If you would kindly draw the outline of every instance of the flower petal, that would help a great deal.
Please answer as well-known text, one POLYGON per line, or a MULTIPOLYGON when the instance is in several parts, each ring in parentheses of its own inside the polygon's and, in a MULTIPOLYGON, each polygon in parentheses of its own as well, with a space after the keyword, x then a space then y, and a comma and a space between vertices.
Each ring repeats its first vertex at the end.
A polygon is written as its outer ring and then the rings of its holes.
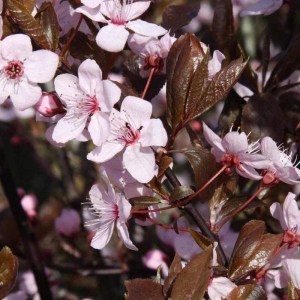
MULTIPOLYGON (((140 2, 136 2, 129 4, 126 5, 126 11, 128 12, 126 15, 126 21, 129 21, 135 19, 143 14, 149 7, 151 3, 151 1, 138 1, 140 2)), ((124 5, 123 4, 123 9, 125 9, 124 5)))
POLYGON ((226 134, 222 141, 222 144, 227 153, 232 154, 244 153, 247 151, 248 147, 248 142, 246 134, 244 132, 240 133, 236 132, 230 132, 226 134))
POLYGON ((14 60, 18 60, 22 61, 30 56, 32 52, 32 46, 30 38, 26 35, 22 34, 13 34, 15 35, 10 35, 5 38, 1 43, 1 54, 3 58, 9 61, 14 60))
POLYGON ((118 102, 121 96, 121 91, 119 87, 114 83, 109 80, 104 80, 103 82, 102 80, 103 86, 103 91, 102 100, 100 103, 101 110, 105 112, 110 112, 115 104, 118 102))
POLYGON ((209 61, 208 66, 209 75, 208 78, 211 79, 212 79, 215 74, 221 70, 222 61, 226 58, 225 57, 222 52, 218 51, 220 50, 215 50, 213 54, 213 56, 211 60, 209 61))
POLYGON ((88 130, 91 136, 91 138, 93 142, 96 146, 101 146, 106 140, 109 134, 110 130, 110 125, 109 116, 105 113, 100 111, 95 113, 91 116, 89 125, 88 126, 88 130))
POLYGON ((138 181, 142 183, 146 183, 150 181, 157 173, 155 166, 155 158, 154 153, 150 147, 142 147, 141 148, 139 144, 135 144, 135 145, 127 147, 124 153, 123 158, 123 162, 125 167, 132 176, 134 178, 138 181))
POLYGON ((262 179, 262 175, 261 177, 254 168, 250 166, 243 164, 241 164, 239 168, 236 167, 235 169, 238 174, 245 178, 246 178, 253 180, 258 180, 262 179))
POLYGON ((280 8, 283 4, 283 0, 261 0, 257 2, 244 9, 240 12, 240 15, 241 17, 254 15, 269 15, 273 13, 280 8))
POLYGON ((134 245, 130 239, 128 229, 125 223, 120 223, 118 220, 117 223, 117 230, 119 238, 123 241, 124 245, 129 249, 136 251, 138 251, 138 248, 134 245))
POLYGON ((296 228, 300 230, 299 226, 300 224, 300 213, 296 200, 295 201, 296 195, 290 192, 289 192, 285 199, 283 206, 283 215, 288 228, 291 229, 292 229, 296 228))
POLYGON ((102 73, 100 68, 96 62, 95 60, 87 59, 80 64, 78 70, 79 84, 81 89, 88 95, 93 97, 95 94, 96 89, 99 84, 99 81, 103 80, 102 79, 102 73))
POLYGON ((86 16, 92 20, 96 22, 108 23, 105 17, 102 14, 100 10, 101 7, 99 7, 91 8, 86 6, 82 6, 75 9, 75 12, 80 13, 86 16))
POLYGON ((125 28, 125 26, 121 25, 109 24, 101 28, 96 37, 96 41, 98 45, 98 46, 107 51, 112 52, 119 52, 123 50, 125 46, 129 33, 125 28))
POLYGON ((59 58, 57 54, 47 50, 38 50, 33 52, 30 56, 24 63, 24 72, 27 76, 30 81, 37 83, 45 83, 51 80, 54 76, 58 66, 59 58))
POLYGON ((56 77, 54 81, 55 90, 58 95, 64 103, 64 104, 68 104, 66 100, 73 99, 71 100, 78 98, 77 96, 79 92, 78 89, 78 83, 79 81, 77 77, 71 74, 61 74, 56 77))
POLYGON ((270 212, 273 218, 277 219, 280 223, 283 230, 286 230, 288 227, 284 217, 283 212, 281 205, 277 202, 274 202, 270 207, 270 212))
POLYGON ((160 119, 150 119, 143 123, 143 126, 140 132, 141 133, 139 141, 143 147, 154 146, 165 146, 167 142, 168 138, 167 133, 160 119))
POLYGON ((95 249, 102 249, 107 245, 111 238, 113 232, 114 226, 114 222, 113 220, 111 221, 101 224, 91 242, 91 247, 93 247, 95 249))
POLYGON ((109 142, 105 142, 102 146, 97 147, 87 155, 87 159, 95 162, 98 163, 106 162, 112 158, 124 148, 124 146, 120 143, 113 141, 112 142, 108 141, 109 142))
POLYGON ((84 129, 86 125, 87 119, 88 116, 82 114, 80 118, 76 118, 71 114, 67 113, 63 118, 59 120, 54 129, 52 137, 55 142, 60 143, 65 143, 75 138, 81 134, 84 129))
POLYGON ((155 24, 146 22, 139 19, 134 21, 130 21, 126 24, 126 28, 127 28, 135 32, 144 36, 155 37, 157 37, 163 35, 167 33, 167 30, 160 26, 155 24))
POLYGON ((38 101, 42 95, 42 91, 40 87, 36 84, 35 83, 31 83, 25 80, 21 80, 17 85, 16 83, 14 87, 11 91, 10 97, 15 107, 19 110, 24 110, 35 105, 38 101))
POLYGON ((234 288, 238 287, 226 277, 216 277, 218 278, 213 278, 209 286, 208 287, 208 294, 210 299, 219 300, 226 298, 234 288))
POLYGON ((81 3, 86 6, 90 8, 95 8, 101 4, 104 0, 81 0, 81 3))
POLYGON ((132 96, 128 96, 124 98, 124 99, 121 106, 121 112, 125 114, 126 116, 130 117, 130 122, 133 126, 134 124, 135 129, 139 129, 143 124, 143 123, 151 118, 152 110, 152 104, 149 102, 137 97, 132 96))
POLYGON ((202 121, 203 133, 206 140, 210 146, 215 147, 222 152, 225 153, 225 150, 221 142, 222 141, 220 137, 216 134, 203 122, 202 121))
POLYGON ((283 266, 286 271, 289 275, 293 283, 297 289, 300 289, 300 275, 299 271, 300 267, 300 259, 287 259, 283 261, 283 266))

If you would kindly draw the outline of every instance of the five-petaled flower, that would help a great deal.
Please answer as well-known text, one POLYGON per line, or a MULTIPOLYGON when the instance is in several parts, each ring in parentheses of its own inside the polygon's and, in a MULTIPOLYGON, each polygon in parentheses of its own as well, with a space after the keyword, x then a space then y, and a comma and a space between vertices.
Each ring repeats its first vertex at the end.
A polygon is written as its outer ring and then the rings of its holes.
POLYGON ((15 34, 7 37, 0 42, 0 105, 10 96, 12 102, 17 109, 24 110, 35 105, 42 95, 42 91, 37 83, 45 83, 49 81, 54 77, 59 61, 58 55, 48 50, 41 50, 33 51, 30 39, 27 35, 21 34, 15 34))
POLYGON ((246 178, 254 180, 259 180, 263 177, 256 172, 255 168, 260 169, 264 169, 268 167, 270 163, 263 155, 255 153, 259 147, 258 143, 249 144, 247 139, 247 135, 243 132, 230 132, 225 135, 223 139, 222 139, 217 135, 203 122, 203 132, 205 137, 207 141, 212 147, 211 152, 215 157, 217 162, 221 162, 227 166, 227 171, 231 171, 233 168, 240 175, 246 178))
POLYGON ((79 66, 78 73, 79 78, 70 74, 63 74, 56 77, 55 82, 55 88, 57 93, 65 104, 67 112, 64 117, 60 119, 54 129, 52 137, 55 142, 60 143, 64 143, 70 140, 78 137, 83 133, 87 127, 89 133, 94 144, 99 146, 105 141, 109 134, 110 126, 109 116, 113 106, 119 100, 121 93, 120 89, 112 82, 108 80, 102 80, 102 71, 94 60, 87 59, 79 66))
POLYGON ((297 203, 295 199, 296 195, 290 192, 285 199, 282 209, 281 206, 278 202, 271 204, 270 209, 271 215, 279 221, 281 226, 284 231, 283 242, 289 245, 290 249, 300 244, 300 212, 297 203))
POLYGON ((105 184, 105 186, 97 184, 93 185, 89 193, 89 196, 91 201, 92 209, 96 218, 92 221, 88 221, 86 225, 95 227, 97 231, 91 242, 91 246, 96 249, 103 249, 108 243, 112 236, 115 224, 116 224, 118 235, 125 245, 128 248, 132 250, 138 250, 129 237, 128 229, 126 223, 130 215, 131 205, 125 197, 120 193, 116 193, 111 184, 105 171, 102 167, 100 170, 101 177, 105 184))
POLYGON ((118 52, 123 50, 129 35, 129 30, 145 36, 154 37, 160 36, 168 32, 160 26, 136 18, 140 16, 149 8, 151 1, 146 1, 134 2, 131 0, 109 0, 101 2, 96 0, 95 6, 83 7, 78 8, 76 11, 86 15, 93 20, 96 21, 109 24, 100 29, 95 40, 99 46, 104 49, 111 52, 118 52))
POLYGON ((128 172, 138 181, 144 183, 148 182, 157 174, 157 170, 155 162, 155 157, 152 146, 164 146, 167 142, 167 134, 160 119, 151 119, 152 109, 152 104, 140 98, 129 96, 123 100, 121 107, 120 112, 114 109, 111 115, 111 131, 107 141, 88 154, 88 159, 100 163, 110 160, 114 156, 125 148, 123 156, 123 163, 128 172))

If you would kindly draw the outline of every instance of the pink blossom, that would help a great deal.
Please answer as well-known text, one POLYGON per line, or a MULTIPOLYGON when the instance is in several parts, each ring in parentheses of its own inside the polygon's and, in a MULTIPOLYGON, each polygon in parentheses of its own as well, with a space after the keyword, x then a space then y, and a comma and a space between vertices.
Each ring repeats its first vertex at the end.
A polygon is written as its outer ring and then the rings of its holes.
POLYGON ((166 257, 166 255, 161 251, 157 249, 155 249, 147 252, 142 258, 144 265, 150 269, 157 270, 160 266, 164 277, 166 277, 168 274, 168 267, 165 261, 166 257))
POLYGON ((170 49, 173 44, 176 40, 176 38, 169 35, 167 32, 160 40, 156 37, 148 37, 142 36, 138 34, 130 34, 128 41, 128 45, 134 53, 140 57, 139 65, 141 77, 146 77, 149 73, 149 69, 155 68, 156 73, 166 73, 166 60, 170 49))
POLYGON ((21 204, 28 217, 31 219, 33 219, 35 218, 37 214, 36 209, 37 203, 37 199, 35 195, 31 194, 27 194, 23 196, 21 200, 21 204))
POLYGON ((210 79, 211 80, 217 72, 219 72, 221 69, 222 62, 225 58, 225 57, 222 52, 218 51, 220 50, 215 50, 213 53, 213 57, 209 60, 208 67, 209 74, 208 79, 210 79))
POLYGON ((288 184, 295 184, 299 183, 300 176, 300 172, 298 168, 293 164, 292 159, 292 154, 288 155, 287 156, 286 151, 282 150, 279 146, 279 149, 273 139, 269 137, 264 137, 261 142, 261 153, 271 162, 267 168, 270 173, 274 176, 274 180, 278 180, 284 182, 288 184))
POLYGON ((165 34, 167 31, 160 26, 137 19, 140 16, 149 8, 151 2, 149 1, 136 2, 124 0, 112 0, 108 1, 105 1, 95 8, 87 7, 82 7, 76 11, 84 14, 95 21, 106 23, 108 24, 100 29, 95 40, 99 46, 104 49, 111 52, 118 52, 124 49, 129 34, 129 30, 144 36, 156 37, 165 34))
POLYGON ((291 279, 292 282, 297 289, 300 289, 300 271, 299 273, 300 267, 300 259, 287 259, 283 261, 283 266, 285 270, 291 279))
POLYGON ((102 71, 94 60, 87 59, 79 66, 78 77, 70 74, 63 74, 56 77, 54 82, 56 91, 65 105, 67 113, 63 118, 59 120, 53 131, 52 137, 55 142, 60 143, 64 143, 81 135, 86 128, 86 126, 94 144, 99 146, 107 139, 110 129, 110 125, 109 116, 113 106, 119 100, 121 93, 120 89, 113 83, 108 80, 102 80, 102 71))
POLYGON ((76 210, 72 209, 63 209, 60 215, 55 221, 55 228, 58 233, 64 236, 69 237, 70 237, 76 234, 80 231, 81 220, 80 216, 76 210))
POLYGON ((298 245, 300 241, 300 212, 297 203, 295 199, 296 195, 290 192, 285 199, 282 209, 281 206, 278 202, 271 204, 270 209, 271 215, 279 221, 283 230, 285 231, 283 239, 283 242, 288 243, 290 247, 294 247, 298 245))
POLYGON ((1 91, 0 96, 0 104, 2 103, 10 96, 15 107, 20 110, 24 110, 36 104, 42 95, 42 91, 37 83, 45 83, 52 79, 58 66, 59 59, 57 54, 47 50, 42 50, 32 51, 32 47, 30 39, 28 36, 21 34, 17 34, 13 35, 10 35, 0 42, 0 87, 1 91))
POLYGON ((240 12, 240 15, 241 17, 253 15, 264 15, 264 16, 272 14, 276 11, 282 6, 284 1, 282 0, 260 0, 255 3, 247 7, 240 12))
POLYGON ((265 157, 254 152, 259 148, 258 143, 248 144, 247 135, 243 132, 230 132, 225 135, 223 139, 222 139, 217 135, 203 122, 203 132, 205 137, 207 141, 212 147, 211 152, 215 157, 217 162, 221 162, 228 166, 229 170, 233 168, 240 175, 246 178, 254 180, 260 180, 262 177, 257 172, 254 168, 261 169, 267 168, 270 163, 265 157))
POLYGON ((101 177, 105 184, 105 187, 98 184, 93 185, 89 193, 90 198, 93 211, 96 218, 94 220, 87 222, 86 226, 95 226, 97 229, 96 233, 91 242, 91 246, 96 249, 101 249, 105 247, 111 238, 116 223, 118 235, 121 240, 122 240, 126 247, 132 250, 138 250, 130 239, 128 230, 126 223, 130 215, 131 205, 125 197, 120 193, 116 193, 112 186, 104 169, 100 168, 101 177))
POLYGON ((107 162, 118 153, 125 149, 123 156, 123 162, 124 166, 134 179, 143 183, 149 182, 157 173, 154 153, 151 146, 164 146, 167 142, 167 134, 161 121, 157 119, 150 119, 152 111, 152 105, 148 102, 142 99, 136 97, 128 96, 123 101, 121 107, 120 112, 114 109, 111 115, 111 131, 107 140, 102 146, 98 147, 88 154, 88 159, 99 163, 107 162))
POLYGON ((65 112, 63 105, 60 101, 57 96, 51 93, 49 93, 43 92, 41 97, 37 103, 36 102, 35 108, 37 112, 46 117, 52 117, 55 115, 60 114, 64 114, 65 112))

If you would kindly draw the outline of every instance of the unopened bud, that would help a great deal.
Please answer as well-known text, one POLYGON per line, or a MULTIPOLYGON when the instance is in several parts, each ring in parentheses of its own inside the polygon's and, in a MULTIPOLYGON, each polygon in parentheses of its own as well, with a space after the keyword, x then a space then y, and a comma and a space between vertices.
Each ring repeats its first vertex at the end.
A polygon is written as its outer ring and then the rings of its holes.
POLYGON ((42 115, 46 117, 52 117, 58 114, 63 114, 66 112, 64 107, 63 105, 57 96, 51 93, 48 93, 44 92, 39 100, 35 106, 36 111, 40 113, 42 115))

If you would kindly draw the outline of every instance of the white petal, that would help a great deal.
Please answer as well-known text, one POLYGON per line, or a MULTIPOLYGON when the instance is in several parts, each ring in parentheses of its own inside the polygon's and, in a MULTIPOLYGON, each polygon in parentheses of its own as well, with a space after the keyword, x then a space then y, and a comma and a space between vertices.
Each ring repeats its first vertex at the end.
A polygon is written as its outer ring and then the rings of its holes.
POLYGON ((101 146, 97 147, 87 155, 87 159, 95 162, 100 163, 110 160, 112 158, 124 148, 124 147, 121 143, 113 142, 106 142, 101 146))
POLYGON ((151 3, 151 1, 138 1, 140 2, 136 2, 129 4, 126 5, 126 9, 128 12, 126 15, 126 21, 129 21, 135 19, 144 13, 149 7, 151 3))
POLYGON ((82 115, 78 120, 78 118, 74 118, 74 117, 71 113, 69 116, 68 112, 63 118, 59 120, 54 129, 52 137, 55 142, 60 143, 65 143, 75 138, 81 134, 84 129, 86 125, 87 117, 86 115, 82 115))
POLYGON ((91 136, 91 138, 93 142, 96 146, 100 146, 104 143, 108 136, 110 132, 110 125, 109 116, 105 113, 99 111, 95 113, 91 116, 89 125, 88 126, 88 130, 91 136))
POLYGON ((102 249, 107 245, 111 238, 113 232, 114 226, 114 221, 110 221, 100 225, 100 227, 97 231, 91 242, 91 247, 93 247, 95 249, 102 249))
POLYGON ((81 0, 81 3, 86 6, 90 8, 95 8, 101 4, 104 0, 81 0))
POLYGON ((285 230, 287 229, 287 224, 284 218, 282 208, 281 206, 277 201, 270 206, 270 212, 273 218, 277 219, 280 222, 281 226, 282 229, 285 230))
POLYGON ((40 98, 42 94, 42 90, 41 89, 37 84, 28 82, 24 80, 22 81, 21 81, 12 88, 11 95, 10 93, 11 100, 16 108, 20 110, 24 110, 35 105, 38 101, 40 98))
POLYGON ((65 146, 65 144, 63 143, 58 143, 55 141, 54 141, 52 137, 55 126, 56 125, 54 125, 50 126, 46 131, 45 134, 46 138, 51 144, 52 145, 56 147, 61 148, 65 146))
POLYGON ((57 54, 47 50, 39 50, 33 52, 30 56, 24 63, 24 73, 26 74, 30 81, 37 83, 45 83, 51 80, 54 76, 58 66, 59 58, 57 54))
POLYGON ((131 96, 128 96, 124 98, 124 99, 121 106, 121 112, 124 112, 126 116, 130 116, 130 123, 135 126, 135 129, 139 129, 145 121, 149 120, 151 118, 152 110, 152 105, 151 103, 140 98, 131 96))
POLYGON ((152 146, 165 146, 167 142, 168 138, 167 133, 160 119, 151 119, 143 123, 143 127, 141 130, 141 135, 139 141, 142 145, 143 147, 152 146))
POLYGON ((134 178, 138 181, 142 183, 146 183, 150 181, 157 173, 155 166, 155 157, 153 152, 151 148, 147 147, 143 148, 139 144, 135 144, 135 145, 127 147, 124 153, 123 158, 123 162, 125 167, 132 176, 134 178))
POLYGON ((239 168, 236 167, 235 169, 238 174, 245 178, 247 178, 253 180, 258 180, 262 179, 262 176, 258 174, 256 170, 252 167, 244 164, 241 164, 239 168))
POLYGON ((96 22, 99 22, 106 23, 107 21, 100 11, 100 7, 92 8, 84 6, 83 6, 76 8, 75 12, 80 13, 86 16, 92 20, 96 22))
POLYGON ((138 248, 134 245, 130 239, 128 229, 125 223, 120 223, 118 220, 117 222, 117 230, 119 238, 121 239, 126 247, 132 250, 138 251, 138 248))
POLYGON ((11 93, 13 89, 13 82, 12 80, 8 80, 6 79, 6 75, 0 73, 0 84, 1 82, 0 91, 0 104, 2 104, 8 98, 11 93))
POLYGON ((30 38, 26 35, 22 34, 13 34, 15 35, 10 35, 5 38, 1 43, 2 44, 1 55, 2 55, 4 59, 11 61, 12 60, 20 60, 22 61, 31 55, 32 51, 32 47, 30 38))
POLYGON ((218 51, 220 50, 215 50, 213 54, 213 56, 211 60, 209 61, 208 66, 209 75, 209 79, 212 79, 215 74, 221 70, 221 66, 222 62, 225 58, 225 57, 222 52, 218 51))
POLYGON ((299 273, 300 267, 300 259, 287 259, 283 261, 283 266, 289 275, 293 283, 297 289, 300 289, 300 271, 299 273))
POLYGON ((153 37, 157 37, 163 35, 167 33, 167 30, 160 26, 155 24, 146 22, 139 19, 134 21, 130 21, 126 24, 126 28, 127 28, 139 34, 146 36, 153 37))
POLYGON ((100 185, 96 184, 94 184, 91 188, 89 192, 89 197, 92 204, 99 205, 101 204, 102 194, 103 193, 102 188, 100 185))
POLYGON ((96 61, 90 59, 86 59, 86 60, 82 62, 78 69, 79 84, 81 88, 87 95, 92 96, 96 96, 95 92, 97 86, 102 79, 102 73, 100 68, 97 64, 96 61))
POLYGON ((103 83, 103 93, 102 98, 104 99, 101 99, 100 106, 101 110, 105 112, 109 112, 111 111, 113 106, 118 102, 121 96, 121 91, 119 87, 115 84, 109 80, 105 80, 101 83, 103 83))
POLYGON ((216 300, 220 300, 226 298, 234 288, 238 287, 226 277, 216 277, 218 278, 213 278, 212 281, 208 287, 208 294, 210 298, 211 299, 216 300))
POLYGON ((66 99, 70 99, 72 100, 78 98, 75 96, 79 94, 78 85, 79 81, 77 77, 73 75, 69 74, 63 74, 59 75, 55 78, 54 83, 55 89, 59 97, 61 97, 64 102, 64 104, 68 104, 67 103, 66 99))
POLYGON ((128 45, 133 52, 137 55, 141 57, 145 57, 146 56, 150 54, 148 53, 146 53, 145 50, 145 46, 153 41, 158 42, 157 38, 152 37, 148 37, 137 34, 133 33, 135 34, 130 34, 127 43, 128 41, 128 45))
POLYGON ((232 154, 244 153, 247 151, 248 147, 248 142, 246 134, 244 132, 240 133, 236 132, 230 132, 226 134, 222 141, 222 144, 227 153, 232 154))
POLYGON ((300 214, 296 200, 295 201, 296 195, 290 192, 289 192, 285 199, 283 206, 283 215, 286 222, 288 228, 291 229, 295 228, 300 229, 298 227, 300 223, 300 214))
POLYGON ((216 134, 203 122, 202 123, 203 129, 203 133, 206 140, 210 146, 215 147, 220 151, 223 153, 225 153, 225 150, 221 142, 222 141, 220 137, 216 134))
POLYGON ((98 46, 107 51, 112 52, 119 52, 123 50, 125 46, 129 33, 125 28, 125 26, 121 25, 109 24, 101 28, 96 37, 96 41, 98 45, 98 46))

